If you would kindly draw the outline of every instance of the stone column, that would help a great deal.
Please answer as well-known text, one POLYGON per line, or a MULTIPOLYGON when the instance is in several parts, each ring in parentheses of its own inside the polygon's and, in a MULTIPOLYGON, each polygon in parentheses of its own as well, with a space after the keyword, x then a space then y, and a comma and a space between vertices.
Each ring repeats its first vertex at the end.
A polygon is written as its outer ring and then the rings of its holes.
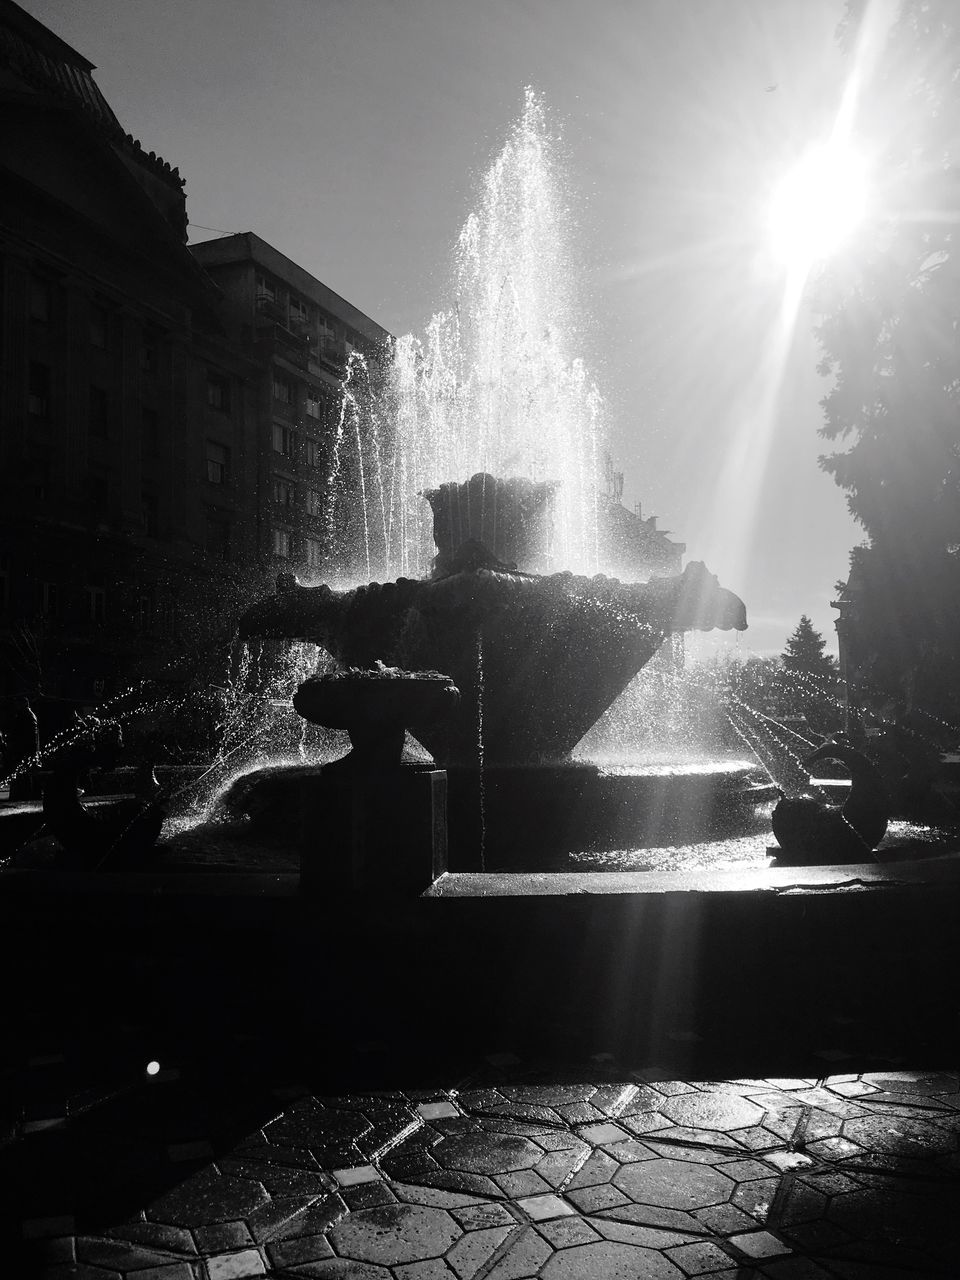
POLYGON ((405 897, 420 895, 447 868, 446 771, 405 765, 397 769, 361 771, 329 766, 307 782, 303 797, 301 835, 301 892, 313 898, 354 894, 393 894, 405 897))

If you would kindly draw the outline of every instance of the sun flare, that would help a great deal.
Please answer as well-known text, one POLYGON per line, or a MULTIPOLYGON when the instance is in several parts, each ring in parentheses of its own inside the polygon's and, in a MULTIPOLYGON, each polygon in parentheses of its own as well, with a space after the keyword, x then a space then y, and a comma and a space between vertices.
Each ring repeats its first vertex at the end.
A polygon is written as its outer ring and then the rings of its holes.
POLYGON ((810 149, 785 176, 775 190, 769 209, 769 230, 773 251, 780 262, 791 272, 807 272, 814 263, 837 253, 863 222, 867 209, 867 185, 864 165, 856 153, 847 147, 832 142, 810 149))

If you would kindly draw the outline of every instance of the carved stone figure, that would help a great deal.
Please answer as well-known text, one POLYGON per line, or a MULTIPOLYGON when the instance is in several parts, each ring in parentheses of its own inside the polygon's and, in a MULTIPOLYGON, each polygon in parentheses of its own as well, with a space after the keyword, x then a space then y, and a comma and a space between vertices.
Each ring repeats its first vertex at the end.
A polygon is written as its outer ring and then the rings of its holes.
POLYGON ((873 860, 873 851, 885 835, 890 813, 890 801, 882 776, 876 766, 861 752, 847 743, 834 740, 824 744, 805 759, 805 767, 826 759, 840 760, 849 769, 851 780, 849 795, 841 806, 830 805, 812 797, 783 797, 774 808, 771 819, 774 834, 780 847, 776 861, 783 865, 808 865, 867 862, 873 860))

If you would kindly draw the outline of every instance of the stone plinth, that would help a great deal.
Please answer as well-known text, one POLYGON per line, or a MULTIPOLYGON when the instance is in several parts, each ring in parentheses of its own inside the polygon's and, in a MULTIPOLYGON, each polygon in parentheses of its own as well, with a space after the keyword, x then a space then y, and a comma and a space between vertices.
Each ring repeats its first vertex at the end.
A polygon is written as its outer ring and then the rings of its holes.
POLYGON ((301 892, 314 897, 355 892, 420 894, 447 869, 446 772, 412 765, 393 769, 362 771, 333 768, 323 769, 304 791, 301 815, 301 892))

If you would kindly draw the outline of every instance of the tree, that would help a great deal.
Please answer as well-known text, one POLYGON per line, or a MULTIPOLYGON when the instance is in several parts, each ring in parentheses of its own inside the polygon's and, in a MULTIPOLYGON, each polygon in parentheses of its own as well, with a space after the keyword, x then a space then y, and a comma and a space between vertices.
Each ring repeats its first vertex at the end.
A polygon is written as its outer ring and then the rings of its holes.
POLYGON ((804 613, 795 629, 788 638, 781 659, 782 670, 779 685, 779 701, 784 712, 803 716, 811 727, 818 732, 829 732, 839 727, 841 716, 839 699, 837 695, 838 673, 836 661, 824 652, 826 643, 822 634, 815 629, 810 618, 804 613))
MULTIPOLYGON (((819 370, 835 380, 824 401, 824 438, 847 446, 821 459, 822 466, 846 492, 849 509, 864 528, 869 542, 854 551, 843 620, 858 673, 901 709, 960 696, 960 672, 955 651, 960 627, 960 142, 960 14, 954 0, 901 0, 898 14, 859 103, 858 141, 877 172, 876 215, 858 247, 822 277, 818 306, 823 316, 817 331, 824 355, 819 370)), ((850 0, 841 36, 853 63, 852 74, 861 73, 877 6, 850 0)))
POLYGON ((821 633, 814 628, 810 618, 803 613, 793 633, 788 637, 782 657, 783 670, 799 677, 807 677, 818 685, 831 684, 835 681, 837 672, 836 661, 829 655, 825 654, 826 641, 821 633))

